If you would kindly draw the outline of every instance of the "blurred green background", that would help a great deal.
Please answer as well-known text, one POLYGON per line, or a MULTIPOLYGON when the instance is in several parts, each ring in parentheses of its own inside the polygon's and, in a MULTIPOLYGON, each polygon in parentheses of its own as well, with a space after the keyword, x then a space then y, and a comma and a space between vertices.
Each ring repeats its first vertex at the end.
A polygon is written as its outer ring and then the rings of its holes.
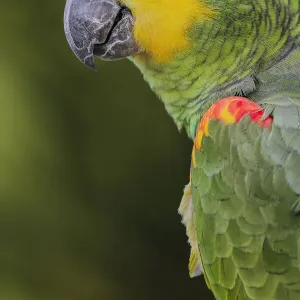
POLYGON ((99 72, 90 71, 79 63, 70 50, 64 36, 63 27, 64 1, 49 1, 27 0, 2 3, 0 12, 2 45, 0 49, 0 228, 1 232, 0 253, 0 300, 103 300, 194 299, 213 299, 205 285, 203 278, 189 279, 187 268, 189 252, 185 230, 177 213, 184 185, 188 183, 191 143, 184 133, 179 133, 159 101, 144 82, 140 73, 128 60, 109 63, 97 62, 99 72))

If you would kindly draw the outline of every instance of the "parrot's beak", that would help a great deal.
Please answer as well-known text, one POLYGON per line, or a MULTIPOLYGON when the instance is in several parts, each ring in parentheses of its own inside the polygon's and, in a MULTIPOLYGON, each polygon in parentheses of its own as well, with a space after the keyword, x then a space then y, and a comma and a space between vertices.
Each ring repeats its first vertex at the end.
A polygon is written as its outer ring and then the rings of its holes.
POLYGON ((95 69, 94 59, 94 55, 105 60, 114 60, 124 58, 142 51, 136 42, 133 35, 134 19, 131 13, 127 8, 120 5, 117 0, 67 0, 64 15, 64 28, 67 40, 72 50, 82 63, 89 67, 95 69))

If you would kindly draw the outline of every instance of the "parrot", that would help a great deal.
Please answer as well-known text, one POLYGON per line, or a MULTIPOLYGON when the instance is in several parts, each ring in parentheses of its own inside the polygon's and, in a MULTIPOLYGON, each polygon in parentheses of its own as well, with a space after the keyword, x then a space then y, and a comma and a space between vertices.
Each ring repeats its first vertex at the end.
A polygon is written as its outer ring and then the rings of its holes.
POLYGON ((64 30, 68 44, 79 60, 91 69, 95 69, 94 57, 109 61, 127 58, 140 70, 145 80, 163 104, 179 130, 184 129, 193 142, 189 182, 185 187, 179 209, 191 249, 188 268, 190 277, 202 275, 216 300, 300 300, 300 0, 67 0, 64 12, 64 30))

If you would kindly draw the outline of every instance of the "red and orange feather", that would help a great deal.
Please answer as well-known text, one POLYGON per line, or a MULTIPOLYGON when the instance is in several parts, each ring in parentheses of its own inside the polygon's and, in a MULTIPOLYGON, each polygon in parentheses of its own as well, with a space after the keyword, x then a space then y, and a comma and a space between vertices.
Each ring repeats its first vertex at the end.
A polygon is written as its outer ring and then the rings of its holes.
POLYGON ((250 120, 259 126, 269 128, 271 125, 273 120, 271 116, 263 118, 264 111, 262 107, 256 103, 244 97, 232 96, 220 100, 214 103, 207 111, 204 115, 199 123, 194 141, 194 145, 192 154, 192 158, 193 166, 196 167, 195 151, 201 150, 203 136, 209 136, 209 122, 212 120, 218 120, 226 124, 232 124, 237 123, 248 113, 250 120))

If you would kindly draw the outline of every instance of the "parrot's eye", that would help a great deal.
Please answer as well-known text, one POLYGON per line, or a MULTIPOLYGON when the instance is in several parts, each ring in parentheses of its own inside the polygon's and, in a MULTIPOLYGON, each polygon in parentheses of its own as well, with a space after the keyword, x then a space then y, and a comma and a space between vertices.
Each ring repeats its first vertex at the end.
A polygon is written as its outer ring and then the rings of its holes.
POLYGON ((142 51, 134 39, 133 28, 135 21, 129 9, 120 4, 114 0, 68 0, 66 4, 64 17, 65 33, 70 46, 77 57, 87 66, 94 68, 94 55, 106 60, 111 60, 120 59, 142 51))

